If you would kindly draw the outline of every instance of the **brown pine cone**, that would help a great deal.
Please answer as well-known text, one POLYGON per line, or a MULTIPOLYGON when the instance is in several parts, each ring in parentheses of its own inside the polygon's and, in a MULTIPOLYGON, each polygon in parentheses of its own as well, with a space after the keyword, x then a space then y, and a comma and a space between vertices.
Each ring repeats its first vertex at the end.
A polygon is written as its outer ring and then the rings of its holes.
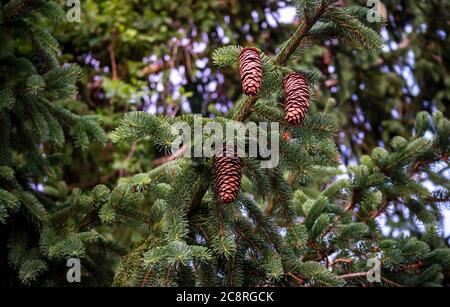
POLYGON ((235 148, 228 149, 225 145, 222 150, 223 154, 219 153, 213 158, 213 166, 215 178, 215 186, 217 198, 224 203, 229 203, 235 201, 240 188, 242 173, 242 161, 238 156, 235 148))
POLYGON ((242 84, 244 94, 248 95, 253 96, 258 94, 261 86, 262 76, 262 62, 260 57, 260 53, 257 49, 248 47, 242 50, 239 57, 240 73, 242 84))
POLYGON ((285 104, 285 121, 289 124, 293 126, 299 126, 304 120, 307 114, 310 104, 309 100, 310 98, 308 84, 305 78, 301 74, 297 73, 291 73, 284 78, 285 104))

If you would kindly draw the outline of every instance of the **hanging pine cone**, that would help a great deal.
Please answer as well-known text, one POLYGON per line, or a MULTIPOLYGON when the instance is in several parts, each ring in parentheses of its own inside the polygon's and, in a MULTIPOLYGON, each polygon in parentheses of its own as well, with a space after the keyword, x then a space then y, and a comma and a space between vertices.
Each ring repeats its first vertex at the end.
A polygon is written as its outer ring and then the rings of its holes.
POLYGON ((233 202, 236 198, 240 188, 241 179, 242 175, 241 171, 242 169, 242 161, 238 156, 235 148, 228 149, 225 145, 222 150, 223 155, 217 154, 215 157, 214 155, 213 164, 215 179, 216 194, 219 200, 224 203, 228 203, 233 202))
POLYGON ((292 136, 290 132, 288 131, 284 131, 282 134, 282 139, 287 142, 290 142, 292 138, 292 136))
POLYGON ((291 73, 285 77, 284 81, 285 101, 285 121, 289 124, 293 126, 298 126, 302 123, 305 118, 308 111, 310 102, 309 101, 310 98, 308 84, 306 80, 301 74, 297 73, 291 73))
POLYGON ((259 50, 252 48, 244 48, 241 52, 239 57, 240 73, 242 84, 244 94, 248 95, 253 96, 258 94, 261 86, 262 74, 262 64, 259 50))

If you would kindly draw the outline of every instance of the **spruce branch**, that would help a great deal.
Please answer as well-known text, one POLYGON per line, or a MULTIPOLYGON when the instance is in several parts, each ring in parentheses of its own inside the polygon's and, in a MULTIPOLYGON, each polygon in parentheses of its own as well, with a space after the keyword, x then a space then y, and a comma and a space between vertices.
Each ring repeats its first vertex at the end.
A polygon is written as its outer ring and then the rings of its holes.
POLYGON ((12 0, 7 4, 5 5, 4 10, 4 14, 6 20, 11 19, 25 9, 31 2, 31 0, 12 0))
POLYGON ((365 49, 379 53, 382 47, 382 41, 377 32, 362 22, 356 17, 350 14, 347 9, 334 7, 326 9, 326 16, 330 18, 333 22, 334 27, 337 31, 340 37, 352 47, 360 49, 365 49))
MULTIPOLYGON (((281 66, 285 65, 289 58, 294 53, 296 49, 303 39, 307 37, 308 33, 314 25, 320 18, 325 12, 328 5, 328 1, 323 1, 315 8, 315 13, 313 17, 305 17, 301 22, 297 29, 293 35, 280 51, 275 58, 275 64, 281 66)), ((250 116, 251 110, 258 99, 258 96, 247 96, 240 107, 240 109, 234 114, 233 118, 234 120, 243 122, 250 116)))
MULTIPOLYGON (((316 7, 314 16, 311 18, 306 17, 303 19, 295 32, 288 42, 284 45, 282 49, 275 58, 275 64, 281 66, 285 65, 289 58, 294 52, 303 39, 307 37, 309 31, 325 12, 329 4, 329 1, 323 1, 316 7)), ((238 110, 233 114, 233 120, 241 122, 245 121, 250 116, 252 108, 259 98, 256 96, 246 96, 244 100, 237 105, 238 110)), ((229 57, 225 55, 227 50, 225 49, 220 49, 220 51, 216 53, 215 63, 224 63, 223 66, 229 65, 230 61, 229 57)), ((194 197, 197 199, 203 199, 205 192, 206 194, 207 189, 199 189, 194 197)), ((232 53, 237 54, 240 48, 232 45, 231 49, 232 53)))

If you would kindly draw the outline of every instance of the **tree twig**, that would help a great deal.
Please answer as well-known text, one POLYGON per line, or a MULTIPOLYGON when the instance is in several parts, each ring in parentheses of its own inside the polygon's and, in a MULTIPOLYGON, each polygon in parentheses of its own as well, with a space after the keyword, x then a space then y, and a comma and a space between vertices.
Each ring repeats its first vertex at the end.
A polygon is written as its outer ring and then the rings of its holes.
MULTIPOLYGON (((313 26, 325 12, 328 5, 324 1, 319 5, 317 7, 314 16, 311 18, 304 18, 300 23, 297 29, 292 37, 275 58, 275 64, 280 66, 285 64, 289 58, 294 52, 300 43, 308 34, 310 30, 313 26)), ((251 109, 258 99, 258 96, 249 96, 245 99, 243 108, 237 113, 235 115, 233 119, 237 121, 243 121, 247 119, 251 112, 251 109)))
POLYGON ((183 146, 179 148, 176 152, 169 156, 165 156, 154 160, 153 162, 153 166, 159 166, 171 161, 172 161, 180 157, 187 151, 188 148, 185 143, 183 146))
POLYGON ((14 9, 8 12, 5 12, 5 19, 10 19, 14 17, 16 15, 22 10, 30 4, 31 0, 24 0, 14 9))
POLYGON ((367 277, 368 272, 358 272, 356 273, 352 273, 344 275, 338 276, 339 279, 349 279, 361 277, 367 277))
MULTIPOLYGON (((344 275, 338 276, 339 279, 349 279, 363 277, 367 277, 368 273, 369 272, 359 272, 355 273, 352 273, 344 275)), ((382 276, 380 278, 387 284, 388 284, 395 287, 404 287, 406 286, 397 283, 382 276)))
MULTIPOLYGON (((124 161, 124 164, 128 162, 133 156, 136 150, 137 146, 137 142, 136 141, 132 143, 131 148, 127 156, 124 161)), ((119 171, 119 177, 123 177, 125 174, 125 167, 122 167, 119 171)))
POLYGON ((117 66, 115 53, 115 49, 116 33, 117 30, 113 30, 112 34, 111 35, 111 41, 108 47, 108 51, 110 56, 111 66, 112 76, 112 80, 117 80, 118 75, 117 74, 117 66))
MULTIPOLYGON (((316 8, 314 16, 310 18, 303 18, 292 37, 287 44, 283 47, 279 53, 275 58, 275 65, 284 65, 300 43, 308 34, 311 29, 314 25, 325 12, 328 5, 324 0, 316 8)), ((233 116, 233 120, 243 122, 249 117, 251 113, 251 109, 258 99, 258 96, 248 96, 243 103, 243 108, 233 116)), ((208 182, 208 186, 200 188, 194 194, 194 198, 197 202, 203 198, 209 186, 208 182)), ((192 202, 192 205, 195 205, 195 202, 192 202)))
POLYGON ((336 264, 340 263, 351 264, 353 263, 353 260, 352 259, 344 258, 338 258, 333 261, 332 261, 330 265, 334 268, 336 264))

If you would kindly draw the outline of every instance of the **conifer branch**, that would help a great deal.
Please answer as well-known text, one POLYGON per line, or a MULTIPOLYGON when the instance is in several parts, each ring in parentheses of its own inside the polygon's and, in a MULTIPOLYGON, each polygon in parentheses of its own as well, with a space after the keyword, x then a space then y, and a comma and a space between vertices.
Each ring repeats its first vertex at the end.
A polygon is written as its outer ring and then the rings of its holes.
POLYGON ((291 272, 288 272, 287 275, 291 276, 293 279, 297 281, 299 285, 304 285, 305 281, 291 272))
POLYGON ((303 39, 308 35, 309 31, 325 12, 328 5, 326 1, 322 1, 316 8, 314 16, 312 17, 305 16, 304 18, 293 35, 288 41, 284 48, 280 50, 278 54, 275 58, 275 64, 282 66, 287 62, 290 57, 295 51, 300 44, 303 39))
MULTIPOLYGON (((19 13, 28 6, 31 2, 31 0, 23 0, 15 6, 10 7, 6 6, 5 9, 5 19, 10 19, 17 15, 19 13)), ((11 2, 13 2, 12 0, 11 2)))
MULTIPOLYGON (((450 268, 450 250, 439 225, 441 208, 450 204, 448 169, 450 122, 442 112, 418 113, 412 137, 400 125, 393 130, 403 132, 388 144, 383 131, 380 147, 372 140, 346 150, 346 142, 334 139, 339 133, 358 131, 350 127, 339 129, 339 118, 331 114, 347 112, 348 103, 341 111, 326 92, 312 101, 311 110, 298 127, 287 127, 280 101, 288 93, 284 78, 292 73, 302 75, 307 84, 296 89, 312 93, 326 66, 334 65, 338 74, 339 96, 352 96, 344 85, 353 75, 341 61, 342 48, 360 64, 374 61, 374 53, 348 52, 345 47, 374 51, 381 47, 380 24, 366 18, 371 9, 361 6, 344 7, 343 1, 330 0, 292 0, 301 21, 299 26, 294 26, 292 35, 272 57, 250 47, 228 46, 217 49, 211 59, 219 67, 239 65, 243 91, 252 97, 240 96, 230 117, 199 118, 202 126, 211 123, 236 128, 243 123, 280 122, 279 164, 270 170, 260 166, 262 156, 241 158, 242 166, 223 171, 232 175, 240 172, 239 193, 228 206, 220 201, 220 194, 210 188, 213 176, 218 177, 207 158, 180 157, 191 148, 187 143, 172 155, 152 161, 155 167, 149 171, 131 176, 131 172, 149 166, 142 152, 152 146, 136 146, 138 141, 149 140, 159 148, 169 150, 174 140, 173 124, 181 121, 194 129, 197 117, 189 114, 178 116, 155 116, 145 112, 129 112, 111 136, 114 141, 132 145, 128 154, 122 150, 106 157, 94 150, 82 157, 65 142, 68 135, 74 136, 74 144, 86 150, 92 139, 104 144, 108 139, 94 116, 79 116, 70 104, 77 91, 81 69, 75 65, 59 65, 59 45, 42 19, 63 20, 65 13, 56 0, 6 0, 2 10, 5 27, 0 27, 0 36, 6 47, 0 50, 2 82, 0 89, 0 221, 8 231, 1 233, 1 240, 8 243, 0 261, 7 264, 7 277, 13 269, 22 285, 58 284, 63 276, 58 269, 62 260, 72 257, 81 259, 91 285, 108 285, 113 277, 115 286, 369 286, 445 286, 450 268), (132 234, 143 238, 129 249, 111 238, 117 225, 129 226, 132 234), (367 282, 367 260, 375 256, 383 264, 380 284, 367 282), (392 231, 408 229, 411 235, 398 238, 382 234, 377 216, 385 212, 392 231), (323 57, 324 68, 316 62, 322 39, 330 37, 342 41, 323 57), (339 148, 345 156, 359 160, 342 169, 339 148), (435 191, 428 191, 425 180, 435 183, 435 191), (36 50, 36 54, 18 51, 16 46, 23 46, 23 50, 36 50), (423 229, 416 226, 415 218, 426 224, 423 229), (73 159, 74 163, 61 171, 60 167, 73 159), (128 171, 127 162, 139 162, 128 171), (367 150, 367 155, 360 155, 356 148, 367 150), (100 159, 111 165, 103 169, 100 159), (75 179, 76 172, 89 172, 75 179), (111 174, 100 177, 101 169, 111 174), (90 160, 78 170, 73 168, 90 160), (105 182, 91 188, 95 181, 105 182), (117 165, 119 158, 125 166, 117 165)), ((367 96, 379 97, 372 86, 367 92, 361 89, 354 92, 359 101, 366 101, 367 96)), ((110 50, 112 63, 121 46, 113 44, 123 36, 116 32, 110 50)), ((401 110, 401 120, 411 118, 408 110, 401 110)), ((363 77, 368 83, 374 80, 370 74, 363 77)), ((238 181, 235 175, 230 181, 235 188, 238 181)), ((363 129, 369 138, 371 128, 363 129)), ((185 65, 190 75, 190 62, 185 65)), ((261 137, 268 136, 261 128, 261 137)), ((117 77, 113 64, 113 79, 117 77)), ((422 93, 415 103, 424 98, 422 93)))
POLYGON ((363 277, 367 277, 368 272, 359 272, 355 273, 352 273, 338 276, 339 279, 349 279, 363 277))
MULTIPOLYGON (((282 66, 287 62, 289 58, 295 51, 298 46, 305 37, 307 37, 309 31, 324 13, 329 5, 327 1, 322 1, 317 7, 314 15, 312 18, 306 17, 302 20, 296 31, 290 39, 287 44, 285 44, 275 59, 275 64, 282 66)), ((247 96, 244 101, 242 108, 233 116, 233 120, 243 122, 250 116, 252 108, 258 99, 258 96, 247 96)), ((201 189, 197 192, 202 194, 194 193, 196 199, 203 199, 204 194, 206 193, 207 189, 201 189)))
MULTIPOLYGON (((339 279, 344 279, 342 280, 357 278, 363 277, 367 277, 368 273, 366 272, 358 272, 354 273, 350 273, 345 275, 338 276, 339 279)), ((381 276, 380 278, 387 284, 391 285, 392 286, 402 288, 406 286, 397 283, 393 281, 388 279, 385 277, 381 276)))
MULTIPOLYGON (((314 25, 325 12, 327 7, 329 5, 327 1, 323 1, 316 8, 314 16, 310 18, 306 17, 302 20, 296 31, 286 44, 283 47, 275 58, 275 64, 281 66, 285 64, 304 38, 307 37, 308 33, 314 25)), ((243 104, 242 109, 233 116, 234 120, 243 122, 249 117, 252 108, 258 99, 258 96, 247 96, 243 104)))

